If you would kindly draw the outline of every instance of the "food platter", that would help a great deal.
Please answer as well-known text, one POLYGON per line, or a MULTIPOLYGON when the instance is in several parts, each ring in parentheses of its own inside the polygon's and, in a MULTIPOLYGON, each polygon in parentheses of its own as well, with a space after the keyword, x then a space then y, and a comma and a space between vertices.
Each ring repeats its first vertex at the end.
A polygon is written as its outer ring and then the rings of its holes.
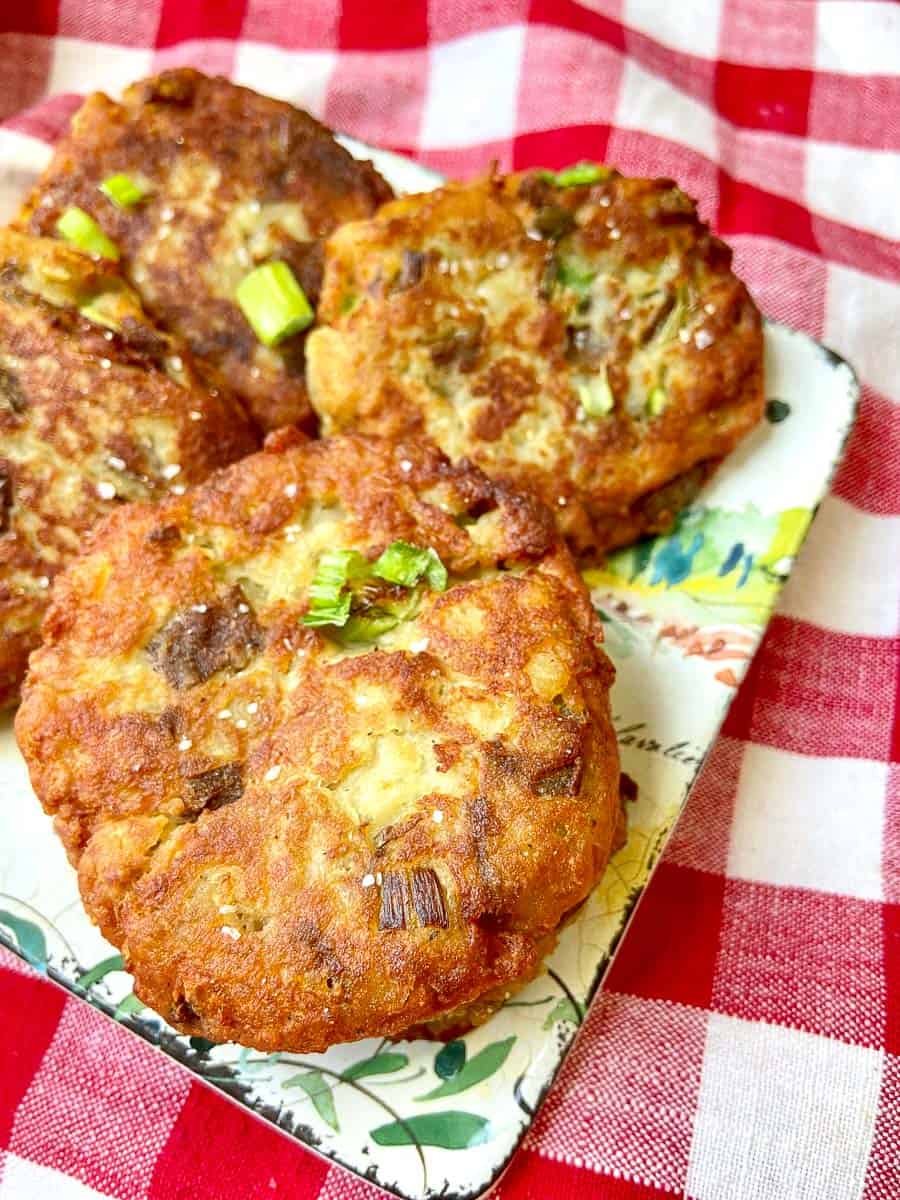
MULTIPOLYGON (((540 976, 480 1029, 452 1043, 367 1041, 305 1056, 265 1054, 178 1035, 136 1000, 118 954, 90 923, 79 904, 75 875, 30 789, 8 716, 0 727, 0 941, 62 986, 90 1001, 249 1109, 315 1151, 407 1199, 481 1196, 493 1185, 526 1132, 561 1066, 747 667, 837 463, 854 418, 858 389, 849 365, 804 335, 769 322, 765 331, 767 419, 746 439, 680 518, 673 532, 626 549, 586 575, 618 674, 612 698, 624 769, 638 784, 638 799, 629 804, 628 842, 615 856, 600 885, 565 930, 540 976)), ((347 142, 352 152, 371 159, 398 191, 426 190, 439 178, 405 159, 347 142)))

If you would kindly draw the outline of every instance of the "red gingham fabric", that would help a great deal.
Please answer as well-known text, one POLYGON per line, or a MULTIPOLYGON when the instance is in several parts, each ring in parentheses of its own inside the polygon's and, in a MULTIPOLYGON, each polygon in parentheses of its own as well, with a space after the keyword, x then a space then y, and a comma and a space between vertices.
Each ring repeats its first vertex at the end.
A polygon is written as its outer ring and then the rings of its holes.
MULTIPOLYGON (((830 0, 429 0, 0 0, 0 139, 53 141, 87 89, 112 89, 163 66, 190 63, 295 100, 340 129, 450 173, 597 158, 630 172, 673 175, 700 200, 702 212, 734 247, 736 265, 767 313, 823 340, 851 359, 864 383, 858 424, 798 568, 580 1040, 497 1195, 502 1200, 641 1200, 673 1194, 701 1200, 897 1200, 900 1189, 900 400, 900 5, 830 0)), ((327 1165, 202 1086, 169 1060, 4 956, 0 960, 0 1200, 112 1197, 122 1200, 366 1200, 376 1190, 327 1165)))

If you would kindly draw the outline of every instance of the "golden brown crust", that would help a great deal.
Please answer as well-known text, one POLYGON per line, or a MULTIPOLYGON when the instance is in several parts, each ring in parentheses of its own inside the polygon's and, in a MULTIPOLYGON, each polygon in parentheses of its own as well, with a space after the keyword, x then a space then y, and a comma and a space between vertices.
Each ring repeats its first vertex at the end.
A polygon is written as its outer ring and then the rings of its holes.
POLYGON ((584 899, 605 867, 620 821, 618 760, 607 697, 613 674, 586 590, 545 509, 466 466, 452 466, 430 444, 349 437, 307 443, 295 433, 270 439, 267 450, 217 474, 187 495, 114 513, 98 531, 89 550, 56 581, 42 648, 34 655, 15 729, 35 787, 76 865, 85 906, 134 971, 137 995, 183 1031, 265 1048, 312 1050, 368 1035, 396 1035, 512 986, 535 971, 565 914, 584 899), (324 549, 355 548, 371 561, 396 538, 435 549, 451 575, 448 590, 385 588, 403 601, 399 622, 369 644, 344 646, 337 631, 304 626, 310 580, 324 549))
POLYGON ((129 86, 119 104, 98 92, 86 100, 19 218, 35 233, 52 234, 61 211, 74 204, 89 212, 122 250, 124 268, 157 321, 183 338, 197 357, 209 360, 242 399, 264 430, 310 418, 304 379, 302 334, 271 350, 261 346, 234 301, 234 290, 245 274, 261 261, 279 257, 288 262, 314 304, 319 287, 321 266, 320 240, 345 220, 365 218, 392 193, 370 164, 354 160, 316 120, 292 106, 184 67, 129 86), (97 189, 105 178, 124 171, 150 190, 139 205, 120 210, 97 189))
POLYGON ((725 456, 760 418, 763 410, 762 336, 760 316, 745 288, 730 271, 730 251, 699 221, 694 204, 668 180, 627 179, 613 172, 592 186, 561 188, 534 172, 458 185, 388 203, 372 219, 343 226, 328 240, 318 328, 306 343, 310 396, 327 434, 350 428, 390 436, 426 433, 454 459, 468 458, 492 475, 536 492, 554 510, 560 527, 577 553, 596 553, 666 527, 660 490, 725 456))
POLYGON ((58 242, 4 230, 0 232, 0 683, 0 707, 15 703, 29 653, 37 643, 50 581, 78 551, 96 520, 125 500, 153 498, 203 479, 211 470, 254 450, 257 440, 239 404, 224 393, 209 391, 186 351, 150 323, 134 294, 111 263, 95 261, 58 242))

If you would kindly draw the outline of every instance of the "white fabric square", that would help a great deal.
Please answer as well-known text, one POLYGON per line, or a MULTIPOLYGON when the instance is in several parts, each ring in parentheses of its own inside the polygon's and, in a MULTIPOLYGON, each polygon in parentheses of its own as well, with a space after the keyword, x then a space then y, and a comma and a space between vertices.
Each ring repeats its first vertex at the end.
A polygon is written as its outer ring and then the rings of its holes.
POLYGON ((17 132, 0 129, 0 222, 10 221, 21 207, 23 199, 32 186, 50 158, 50 148, 42 141, 17 132))
POLYGON ((525 39, 525 27, 516 25, 463 37, 431 48, 429 52, 429 75, 420 143, 424 149, 469 145, 510 138, 515 134, 518 90, 525 39))
POLYGON ((47 91, 51 95, 57 92, 83 93, 100 90, 117 97, 126 85, 151 73, 154 50, 113 45, 60 36, 54 39, 52 61, 47 91))
MULTIPOLYGON (((807 204, 813 211, 840 223, 873 232, 882 237, 900 238, 900 206, 897 202, 897 194, 900 183, 900 153, 809 140, 806 150, 805 195, 807 204)), ((900 40, 897 41, 897 57, 900 64, 900 40)))
POLYGON ((900 8, 883 0, 830 0, 816 5, 817 20, 815 65, 818 69, 854 75, 884 74, 892 76, 896 73, 900 56, 900 8))
POLYGON ((831 494, 820 507, 800 554, 799 561, 779 601, 780 610, 794 617, 844 633, 868 636, 895 637, 900 631, 900 572, 890 567, 900 562, 900 517, 871 515, 831 494))
POLYGON ((649 133, 692 148, 714 161, 717 151, 716 119, 712 109, 673 87, 660 76, 647 72, 630 58, 626 63, 615 120, 616 125, 649 133))
POLYGON ((660 4, 658 0, 625 0, 623 18, 626 24, 669 47, 697 56, 715 58, 717 53, 722 5, 721 0, 681 0, 677 3, 660 4))
POLYGON ((728 876, 774 885, 803 887, 866 899, 880 899, 882 891, 881 858, 885 800, 888 775, 887 764, 862 759, 809 757, 760 745, 748 744, 743 757, 736 796, 727 871, 728 876))
POLYGON ((695 1200, 735 1200, 739 1197, 763 1197, 796 1200, 847 1200, 860 1195, 874 1130, 882 1068, 881 1052, 778 1026, 750 1022, 714 1013, 709 1018, 702 1079, 685 1193, 695 1200))
POLYGON ((862 380, 896 401, 900 401, 900 286, 842 265, 829 264, 825 316, 822 341, 849 358, 862 380))
POLYGON ((252 88, 272 97, 288 101, 320 117, 324 111, 326 91, 337 61, 337 54, 327 51, 287 51, 259 43, 239 41, 236 45, 233 79, 235 83, 252 88))
POLYGON ((0 1169, 0 1200, 79 1200, 106 1200, 106 1194, 99 1192, 70 1176, 46 1166, 40 1165, 11 1153, 7 1153, 0 1169))

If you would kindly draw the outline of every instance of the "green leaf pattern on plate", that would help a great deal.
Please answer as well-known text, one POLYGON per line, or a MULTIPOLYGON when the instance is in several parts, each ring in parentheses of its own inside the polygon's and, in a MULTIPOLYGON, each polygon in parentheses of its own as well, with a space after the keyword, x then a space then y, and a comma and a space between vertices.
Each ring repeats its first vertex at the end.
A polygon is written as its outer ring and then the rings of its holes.
POLYGON ((508 1038, 492 1043, 485 1047, 465 1063, 457 1073, 443 1081, 440 1085, 428 1093, 416 1098, 421 1101, 433 1100, 460 1093, 490 1077, 504 1064, 516 1039, 514 1035, 508 1038))
POLYGON ((6 910, 0 909, 0 924, 10 930, 15 938, 22 955, 31 965, 42 968, 46 968, 47 956, 47 949, 46 940, 43 932, 37 924, 25 918, 14 915, 6 910))
POLYGON ((121 971, 125 970, 123 958, 119 953, 101 961, 79 975, 76 981, 78 985, 87 990, 93 985, 103 979, 110 973, 114 971, 121 971))
POLYGON ((301 1088, 311 1100, 316 1112, 335 1132, 339 1132, 340 1128, 331 1086, 322 1073, 316 1070, 310 1070, 290 1077, 283 1084, 284 1088, 297 1087, 301 1088))
POLYGON ((120 1001, 115 1010, 114 1016, 119 1019, 129 1015, 134 1015, 144 1010, 146 1006, 137 997, 134 993, 129 993, 120 1001))
POLYGON ((404 1121, 394 1121, 371 1130, 372 1139, 380 1146, 431 1146, 454 1150, 466 1149, 484 1143, 490 1139, 490 1125, 487 1119, 478 1115, 462 1111, 448 1110, 414 1116, 404 1121))
POLYGON ((465 1042, 461 1040, 454 1040, 443 1046, 435 1056, 434 1065, 434 1072, 442 1079, 449 1079, 456 1075, 466 1063, 467 1049, 465 1042))
POLYGON ((567 1021, 577 1026, 581 1023, 581 1016, 572 1000, 564 996, 559 999, 542 1024, 542 1029, 549 1030, 557 1021, 567 1021))
POLYGON ((353 1064, 342 1073, 342 1078, 348 1081, 365 1077, 392 1073, 401 1070, 410 1063, 407 1055, 396 1053, 381 1053, 353 1064))

